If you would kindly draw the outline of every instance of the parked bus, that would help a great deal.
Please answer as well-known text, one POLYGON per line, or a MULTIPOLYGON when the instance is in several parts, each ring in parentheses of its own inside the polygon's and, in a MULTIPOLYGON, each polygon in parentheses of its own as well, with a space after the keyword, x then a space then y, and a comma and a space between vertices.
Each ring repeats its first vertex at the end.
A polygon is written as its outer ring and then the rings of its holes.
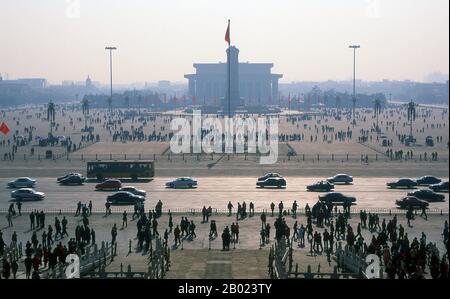
POLYGON ((94 161, 90 162, 87 162, 87 178, 95 178, 101 180, 108 178, 124 179, 129 178, 135 180, 139 178, 147 179, 154 177, 154 161, 94 161))

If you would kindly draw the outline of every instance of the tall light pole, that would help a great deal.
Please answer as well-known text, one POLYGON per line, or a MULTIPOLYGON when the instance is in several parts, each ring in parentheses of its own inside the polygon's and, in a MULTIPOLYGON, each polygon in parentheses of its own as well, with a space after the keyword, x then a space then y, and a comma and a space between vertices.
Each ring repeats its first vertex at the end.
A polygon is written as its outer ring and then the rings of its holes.
POLYGON ((111 114, 112 112, 112 100, 113 92, 112 87, 113 81, 112 56, 112 51, 118 49, 115 47, 109 47, 111 46, 104 48, 107 50, 109 50, 110 58, 110 97, 108 101, 110 112, 111 114))
POLYGON ((353 124, 356 124, 355 114, 356 104, 356 86, 355 88, 356 82, 356 49, 358 49, 361 47, 358 45, 350 45, 349 48, 353 49, 354 55, 353 74, 353 99, 352 97, 353 105, 353 124))

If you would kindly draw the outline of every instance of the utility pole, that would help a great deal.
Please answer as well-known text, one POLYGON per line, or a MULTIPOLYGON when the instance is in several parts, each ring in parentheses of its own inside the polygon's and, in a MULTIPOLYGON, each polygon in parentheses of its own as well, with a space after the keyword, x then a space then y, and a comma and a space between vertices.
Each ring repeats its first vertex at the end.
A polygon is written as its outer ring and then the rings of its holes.
POLYGON ((228 43, 228 81, 228 117, 231 118, 231 35, 230 20, 228 20, 228 27, 227 31, 228 43))
POLYGON ((112 51, 118 49, 115 47, 109 47, 111 46, 104 48, 107 50, 109 50, 110 58, 110 97, 108 101, 110 112, 112 115, 112 105, 113 89, 112 84, 113 86, 113 68, 112 63, 113 65, 112 58, 112 51))
POLYGON ((355 120, 356 114, 355 110, 356 108, 356 49, 358 49, 361 47, 358 45, 350 45, 349 48, 353 49, 354 55, 353 74, 353 96, 352 100, 353 102, 353 125, 357 124, 356 123, 356 118, 355 120))

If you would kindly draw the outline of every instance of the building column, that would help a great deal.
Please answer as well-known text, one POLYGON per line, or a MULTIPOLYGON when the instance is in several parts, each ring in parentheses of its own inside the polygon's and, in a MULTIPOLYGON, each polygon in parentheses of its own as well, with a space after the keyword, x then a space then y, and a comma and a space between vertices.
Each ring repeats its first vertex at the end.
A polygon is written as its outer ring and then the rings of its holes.
POLYGON ((278 86, 278 78, 272 78, 272 102, 277 102, 278 100, 279 89, 278 86))
POLYGON ((192 97, 196 95, 196 82, 194 78, 190 78, 188 79, 189 81, 189 93, 190 97, 192 97))

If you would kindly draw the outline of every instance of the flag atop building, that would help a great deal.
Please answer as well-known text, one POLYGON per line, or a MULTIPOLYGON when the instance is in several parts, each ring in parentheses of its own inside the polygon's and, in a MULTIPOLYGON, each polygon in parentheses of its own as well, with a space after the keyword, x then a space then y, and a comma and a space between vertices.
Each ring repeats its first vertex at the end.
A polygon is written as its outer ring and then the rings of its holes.
POLYGON ((225 41, 230 45, 231 44, 230 33, 230 20, 228 20, 228 25, 225 37, 225 41))

